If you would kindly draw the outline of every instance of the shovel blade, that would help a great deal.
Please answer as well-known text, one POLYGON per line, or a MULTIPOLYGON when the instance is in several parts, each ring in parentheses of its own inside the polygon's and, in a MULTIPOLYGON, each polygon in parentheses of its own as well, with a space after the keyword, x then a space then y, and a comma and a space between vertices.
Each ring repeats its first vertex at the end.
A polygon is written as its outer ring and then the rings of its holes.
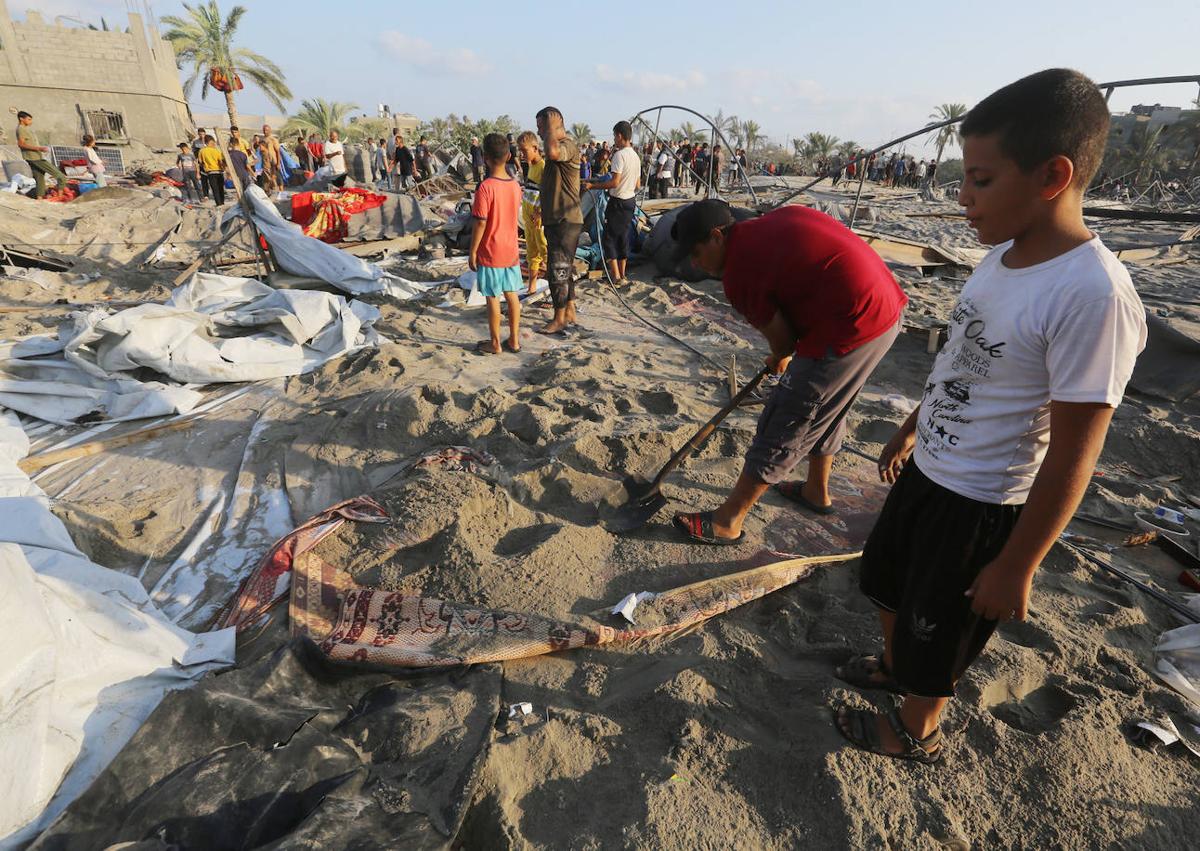
POLYGON ((615 533, 631 532, 644 526, 667 504, 668 500, 657 488, 647 491, 644 483, 636 493, 631 491, 631 498, 625 504, 618 508, 605 524, 608 530, 615 533))

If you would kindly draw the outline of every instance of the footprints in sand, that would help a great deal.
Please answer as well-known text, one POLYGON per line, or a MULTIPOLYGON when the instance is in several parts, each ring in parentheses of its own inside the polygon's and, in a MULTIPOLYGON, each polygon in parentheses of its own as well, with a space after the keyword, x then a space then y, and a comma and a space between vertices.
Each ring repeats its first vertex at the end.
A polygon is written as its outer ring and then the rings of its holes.
POLYGON ((1057 643, 1049 633, 1035 623, 1028 621, 1008 621, 1001 623, 997 630, 997 634, 1008 642, 1040 652, 1058 655, 1060 651, 1057 643))
POLYGON ((987 709, 993 716, 1011 728, 1030 735, 1041 735, 1055 728, 1078 704, 1078 698, 1064 688, 1052 682, 1047 682, 1029 691, 1022 689, 1012 690, 1007 683, 995 683, 983 692, 982 698, 987 709))

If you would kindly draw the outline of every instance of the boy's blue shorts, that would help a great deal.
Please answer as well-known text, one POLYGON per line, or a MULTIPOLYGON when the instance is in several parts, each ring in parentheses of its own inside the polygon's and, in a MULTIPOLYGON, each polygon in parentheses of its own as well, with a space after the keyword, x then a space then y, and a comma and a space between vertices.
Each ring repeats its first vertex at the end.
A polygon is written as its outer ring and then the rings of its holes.
POLYGON ((508 292, 519 292, 523 286, 523 281, 519 265, 503 268, 489 267, 480 265, 477 270, 477 279, 478 291, 486 297, 499 297, 508 292))

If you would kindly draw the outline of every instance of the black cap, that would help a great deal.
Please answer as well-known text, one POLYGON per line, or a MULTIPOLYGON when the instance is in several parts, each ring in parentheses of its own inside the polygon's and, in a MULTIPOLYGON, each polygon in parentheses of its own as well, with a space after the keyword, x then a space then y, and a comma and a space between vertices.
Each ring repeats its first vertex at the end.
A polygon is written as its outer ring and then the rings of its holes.
POLYGON ((681 260, 689 257, 694 247, 708 238, 713 229, 735 223, 735 218, 727 202, 717 199, 705 199, 686 206, 678 214, 672 226, 671 235, 676 242, 676 259, 681 260))

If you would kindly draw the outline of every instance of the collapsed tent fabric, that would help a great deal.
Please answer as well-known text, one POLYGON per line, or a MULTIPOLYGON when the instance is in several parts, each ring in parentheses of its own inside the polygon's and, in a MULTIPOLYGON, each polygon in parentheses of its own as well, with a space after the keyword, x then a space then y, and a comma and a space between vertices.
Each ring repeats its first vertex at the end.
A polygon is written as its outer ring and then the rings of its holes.
MULTIPOLYGON (((821 564, 857 559, 861 552, 793 559, 706 580, 659 593, 639 611, 639 625, 626 628, 552 620, 535 614, 488 610, 411 593, 359 586, 344 567, 324 561, 314 548, 346 522, 386 523, 389 519, 384 507, 365 495, 333 506, 310 520, 275 545, 242 588, 220 625, 244 629, 257 623, 281 597, 290 577, 289 619, 293 636, 313 642, 332 661, 394 668, 455 666, 524 658, 580 647, 622 643, 683 630, 800 580, 821 564)), ((403 536, 403 531, 391 530, 392 537, 403 536)))
MULTIPOLYGON (((352 294, 383 293, 402 299, 412 298, 426 291, 427 287, 390 275, 377 266, 305 234, 300 226, 286 220, 264 192, 258 186, 249 186, 244 194, 256 226, 273 250, 273 255, 285 272, 306 277, 316 277, 352 294)), ((226 215, 231 218, 242 214, 240 207, 232 206, 226 215)))
POLYGON ((278 290, 252 279, 200 273, 175 290, 165 303, 140 305, 114 313, 99 309, 73 313, 60 327, 57 337, 28 338, 0 353, 0 404, 53 423, 67 424, 85 417, 125 420, 190 411, 202 397, 193 389, 134 379, 134 371, 148 367, 181 384, 251 381, 306 373, 335 358, 378 344, 383 340, 372 327, 380 312, 374 306, 321 291, 278 290))
POLYGON ((106 848, 145 841, 152 848, 282 848, 431 849, 450 847, 471 801, 499 711, 501 667, 481 666, 451 672, 405 676, 336 670, 311 649, 298 641, 247 667, 213 677, 193 689, 169 695, 92 787, 30 847, 39 851, 106 848))
POLYGON ((96 565, 75 546, 62 522, 50 512, 48 499, 17 466, 30 445, 14 413, 0 410, 0 584, 0 639, 6 648, 0 663, 0 848, 15 847, 29 840, 91 783, 147 717, 166 691, 186 686, 209 670, 233 663, 233 630, 197 635, 173 626, 160 614, 137 579, 96 565))

